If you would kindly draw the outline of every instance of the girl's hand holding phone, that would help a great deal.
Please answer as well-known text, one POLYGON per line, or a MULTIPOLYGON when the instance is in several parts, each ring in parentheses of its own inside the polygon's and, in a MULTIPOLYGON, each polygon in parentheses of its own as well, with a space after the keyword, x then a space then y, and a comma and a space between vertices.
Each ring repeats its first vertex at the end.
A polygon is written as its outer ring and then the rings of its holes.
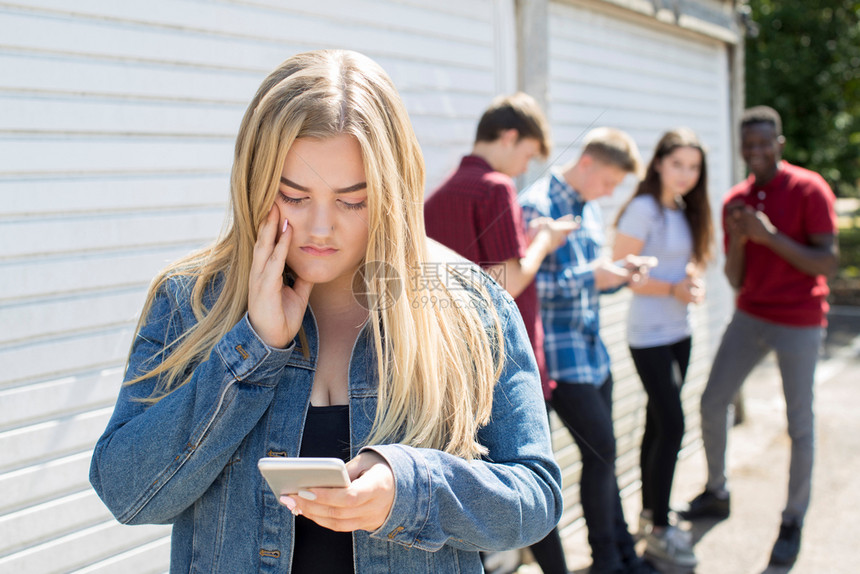
POLYGON ((300 514, 322 526, 335 531, 348 532, 359 530, 373 531, 378 529, 387 519, 394 501, 395 487, 394 475, 390 467, 383 457, 372 451, 364 451, 346 464, 351 482, 347 488, 313 488, 301 491, 295 496, 282 496, 280 501, 295 514, 300 514))

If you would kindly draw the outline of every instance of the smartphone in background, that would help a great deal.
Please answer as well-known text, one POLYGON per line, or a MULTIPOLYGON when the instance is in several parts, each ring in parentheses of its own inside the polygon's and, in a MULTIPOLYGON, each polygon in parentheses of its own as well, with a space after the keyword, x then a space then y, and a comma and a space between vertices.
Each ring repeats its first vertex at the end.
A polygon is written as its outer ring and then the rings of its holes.
POLYGON ((282 457, 265 457, 258 460, 258 467, 274 494, 278 497, 284 494, 294 494, 301 490, 317 487, 346 487, 351 483, 344 462, 339 458, 282 457))

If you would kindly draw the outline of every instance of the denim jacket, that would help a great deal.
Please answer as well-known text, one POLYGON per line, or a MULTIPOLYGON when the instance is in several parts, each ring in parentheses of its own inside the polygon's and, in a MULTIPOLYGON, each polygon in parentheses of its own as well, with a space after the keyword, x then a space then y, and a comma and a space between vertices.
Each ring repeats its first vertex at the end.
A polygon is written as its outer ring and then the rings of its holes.
MULTIPOLYGON (((303 322, 308 348, 303 354, 297 338, 287 349, 270 348, 257 336, 245 315, 215 346, 208 359, 196 365, 188 382, 152 406, 135 399, 149 397, 156 383, 152 379, 122 387, 112 418, 94 450, 90 473, 91 484, 116 518, 124 524, 172 523, 171 572, 218 573, 289 572, 293 548, 294 517, 269 490, 256 466, 263 456, 298 456, 314 373, 318 346, 315 321, 309 307, 303 322)), ((385 523, 375 532, 353 532, 354 565, 357 573, 450 573, 483 571, 478 551, 524 547, 542 538, 557 523, 562 511, 559 469, 554 460, 537 370, 525 330, 511 298, 494 285, 489 285, 504 331, 506 362, 495 388, 491 422, 479 431, 479 440, 490 452, 484 459, 469 461, 432 449, 389 444, 369 446, 386 459, 393 471, 396 488, 393 506, 385 523)), ((157 294, 147 320, 134 340, 125 380, 149 368, 163 350, 195 322, 190 303, 192 278, 171 278, 157 294)), ((356 456, 369 433, 377 406, 375 355, 368 327, 359 333, 349 364, 349 412, 352 456, 356 456)))

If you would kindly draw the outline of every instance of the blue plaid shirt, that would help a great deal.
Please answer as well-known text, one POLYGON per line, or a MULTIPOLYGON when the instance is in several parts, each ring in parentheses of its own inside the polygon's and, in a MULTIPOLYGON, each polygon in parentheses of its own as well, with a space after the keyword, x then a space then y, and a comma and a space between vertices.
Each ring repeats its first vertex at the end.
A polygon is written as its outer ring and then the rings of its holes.
POLYGON ((599 305, 592 264, 599 256, 604 240, 603 218, 598 204, 586 202, 559 174, 554 173, 537 181, 522 193, 519 198, 526 223, 543 216, 557 218, 570 214, 580 223, 580 228, 568 234, 567 243, 545 258, 536 277, 536 282, 545 334, 545 352, 550 376, 559 382, 601 385, 610 374, 610 357, 599 335, 599 305))

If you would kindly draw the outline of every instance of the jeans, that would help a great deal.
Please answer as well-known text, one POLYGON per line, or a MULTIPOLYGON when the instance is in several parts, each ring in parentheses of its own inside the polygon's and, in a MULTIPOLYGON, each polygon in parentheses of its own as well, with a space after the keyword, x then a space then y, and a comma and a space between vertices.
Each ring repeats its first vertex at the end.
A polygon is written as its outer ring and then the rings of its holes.
POLYGON ((685 425, 680 393, 689 362, 692 339, 688 337, 673 344, 646 348, 630 348, 631 355, 644 388, 648 396, 645 431, 642 439, 640 461, 642 476, 642 491, 643 509, 652 510, 654 526, 668 526, 668 515, 671 490, 677 459, 684 433, 685 425))
POLYGON ((624 518, 615 472, 616 447, 612 415, 612 395, 613 383, 611 374, 601 386, 559 381, 551 399, 551 405, 572 435, 581 453, 582 465, 580 488, 580 498, 588 531, 588 538, 594 560, 604 564, 620 563, 624 559, 629 559, 635 554, 633 541, 624 518))
POLYGON ((767 322, 740 311, 736 311, 722 338, 701 402, 702 432, 708 467, 707 489, 713 491, 726 488, 726 456, 728 406, 750 372, 771 349, 776 352, 787 408, 788 430, 791 441, 791 459, 789 471, 788 499, 782 517, 784 523, 794 522, 801 525, 809 504, 814 448, 813 387, 815 368, 823 333, 822 327, 794 327, 767 322))
POLYGON ((543 574, 567 574, 568 572, 563 546, 557 526, 545 537, 541 540, 531 545, 529 548, 543 574))

